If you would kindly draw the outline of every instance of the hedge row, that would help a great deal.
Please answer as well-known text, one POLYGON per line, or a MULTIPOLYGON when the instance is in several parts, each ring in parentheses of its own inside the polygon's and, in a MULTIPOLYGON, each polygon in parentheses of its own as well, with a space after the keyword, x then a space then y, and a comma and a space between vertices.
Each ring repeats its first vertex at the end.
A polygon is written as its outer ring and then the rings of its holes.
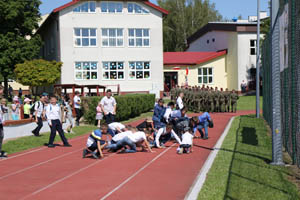
MULTIPOLYGON (((155 95, 153 94, 128 94, 130 95, 115 96, 114 98, 116 99, 117 103, 117 111, 116 120, 119 121, 127 120, 134 117, 138 116, 143 113, 150 111, 154 107, 155 99, 155 95)), ((86 97, 82 99, 83 106, 84 118, 88 123, 93 124, 95 121, 96 112, 96 108, 98 104, 103 97, 86 97)))

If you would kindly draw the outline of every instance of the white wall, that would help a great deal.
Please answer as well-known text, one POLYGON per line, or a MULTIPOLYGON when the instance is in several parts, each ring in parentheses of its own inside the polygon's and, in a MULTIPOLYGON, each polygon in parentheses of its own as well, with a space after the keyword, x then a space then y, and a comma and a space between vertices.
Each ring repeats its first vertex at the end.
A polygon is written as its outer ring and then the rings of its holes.
POLYGON ((78 4, 60 11, 59 21, 61 48, 61 60, 64 64, 62 70, 61 84, 67 84, 74 83, 79 85, 88 84, 114 85, 119 84, 122 92, 139 91, 151 91, 155 85, 158 90, 163 91, 163 61, 162 14, 156 10, 145 5, 140 4, 150 10, 150 14, 128 14, 127 12, 126 3, 124 3, 123 13, 119 14, 107 14, 100 13, 100 3, 98 1, 97 6, 96 13, 73 13, 72 11, 78 4), (83 47, 74 47, 73 32, 74 27, 83 28, 97 28, 97 47, 81 48, 83 47), (77 61, 98 61, 98 80, 78 81, 75 80, 74 64, 77 61), (102 61, 124 61, 125 69, 125 80, 116 80, 112 81, 106 80, 102 80, 102 61), (101 47, 101 28, 124 28, 124 47, 101 47), (150 28, 150 47, 140 48, 128 48, 128 28, 150 28), (128 80, 128 61, 151 61, 151 79, 147 80, 128 80))
POLYGON ((250 55, 250 40, 257 40, 257 35, 253 33, 239 33, 238 36, 238 82, 239 90, 241 90, 240 85, 244 79, 247 83, 249 81, 250 75, 250 69, 253 65, 254 68, 256 68, 256 55, 250 55))

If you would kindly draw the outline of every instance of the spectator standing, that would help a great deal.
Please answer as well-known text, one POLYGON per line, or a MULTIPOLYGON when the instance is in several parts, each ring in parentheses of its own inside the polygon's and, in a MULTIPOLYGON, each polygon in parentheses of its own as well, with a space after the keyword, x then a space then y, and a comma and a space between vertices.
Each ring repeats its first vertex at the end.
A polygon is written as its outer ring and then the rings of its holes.
POLYGON ((13 93, 13 89, 10 84, 8 89, 9 93, 9 98, 12 99, 13 93))
POLYGON ((19 98, 23 97, 22 96, 22 91, 23 93, 22 88, 19 88, 18 95, 19 98))
POLYGON ((74 126, 74 119, 72 115, 72 107, 73 105, 72 100, 69 99, 65 104, 64 111, 65 109, 65 117, 66 121, 68 121, 70 125, 67 128, 67 132, 69 133, 73 133, 72 129, 74 126))
POLYGON ((7 101, 5 98, 2 98, 1 101, 1 108, 0 112, 2 113, 2 119, 4 119, 3 121, 9 120, 8 112, 7 101))
MULTIPOLYGON (((6 152, 2 151, 2 144, 4 137, 4 131, 3 126, 5 122, 5 120, 4 120, 2 111, 0 108, 0 159, 3 158, 7 157, 7 156, 6 152)), ((0 97, 2 96, 3 92, 3 87, 4 86, 0 85, 0 97)))
POLYGON ((25 98, 24 103, 25 103, 24 106, 24 119, 29 119, 30 117, 30 113, 31 105, 30 104, 31 100, 29 98, 25 98))
POLYGON ((31 132, 36 136, 39 136, 41 128, 43 127, 44 110, 45 106, 45 98, 44 94, 40 96, 40 100, 36 102, 32 105, 34 110, 34 114, 35 122, 37 123, 37 127, 31 132))
POLYGON ((104 118, 105 118, 107 124, 109 124, 115 121, 116 109, 117 105, 116 101, 114 97, 112 97, 112 93, 110 89, 109 88, 106 92, 106 96, 101 99, 100 103, 102 110, 104 114, 104 118))
POLYGON ((100 128, 101 122, 101 121, 103 118, 103 112, 101 107, 101 103, 99 102, 97 107, 96 108, 96 119, 97 127, 100 128))
POLYGON ((180 110, 184 107, 183 101, 184 93, 182 92, 181 91, 176 101, 176 108, 180 110))
POLYGON ((20 104, 18 96, 15 96, 13 99, 13 104, 11 105, 12 113, 12 120, 19 120, 20 118, 20 104))
POLYGON ((164 116, 166 109, 164 106, 164 102, 163 99, 159 99, 158 103, 154 108, 154 113, 152 118, 154 123, 154 127, 155 129, 159 129, 166 126, 166 123, 164 123, 164 116))
POLYGON ((76 126, 79 126, 80 119, 82 116, 81 101, 80 94, 77 90, 75 93, 74 99, 73 97, 74 106, 76 114, 76 126))

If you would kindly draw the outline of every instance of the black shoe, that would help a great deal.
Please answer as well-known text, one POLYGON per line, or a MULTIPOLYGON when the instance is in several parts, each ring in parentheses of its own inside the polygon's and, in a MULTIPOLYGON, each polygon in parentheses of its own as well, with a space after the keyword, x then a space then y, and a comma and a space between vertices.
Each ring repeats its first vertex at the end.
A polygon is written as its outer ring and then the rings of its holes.
POLYGON ((55 148, 55 145, 53 144, 48 144, 48 148, 55 148))
POLYGON ((85 158, 88 153, 88 152, 85 148, 83 151, 82 157, 85 158))
POLYGON ((93 152, 92 155, 95 159, 99 159, 98 153, 93 152))
POLYGON ((1 151, 0 156, 2 158, 7 158, 7 153, 5 151, 1 151))
POLYGON ((64 147, 72 147, 72 145, 68 143, 64 144, 64 147))
POLYGON ((33 131, 32 130, 32 134, 37 137, 40 136, 39 134, 33 131))
POLYGON ((209 138, 207 137, 202 138, 205 140, 206 140, 209 138))

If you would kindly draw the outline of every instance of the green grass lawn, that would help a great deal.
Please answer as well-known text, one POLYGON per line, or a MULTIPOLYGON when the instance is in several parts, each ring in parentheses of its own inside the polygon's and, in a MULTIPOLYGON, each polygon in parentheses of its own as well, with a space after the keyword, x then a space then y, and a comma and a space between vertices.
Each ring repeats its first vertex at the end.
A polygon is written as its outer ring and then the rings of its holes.
MULTIPOLYGON (((240 96, 237 104, 237 110, 255 110, 256 108, 256 96, 240 96)), ((260 99, 260 109, 262 109, 263 98, 261 96, 260 99)))
MULTIPOLYGON (((4 143, 2 149, 6 151, 9 154, 18 152, 42 146, 49 141, 49 137, 50 133, 47 133, 43 134, 39 137, 31 136, 27 136, 11 140, 8 141, 4 143)), ((95 126, 81 126, 79 127, 74 127, 73 130, 74 134, 70 134, 66 133, 65 135, 68 139, 83 135, 89 132, 90 132, 96 128, 95 126)), ((56 135, 55 141, 61 141, 60 137, 56 135)))
POLYGON ((273 166, 269 164, 272 158, 272 149, 271 138, 268 134, 268 131, 262 119, 257 119, 253 116, 242 116, 235 119, 229 132, 207 176, 207 178, 203 187, 199 194, 198 199, 212 200, 227 199, 245 200, 250 199, 274 200, 299 199, 299 194, 296 186, 287 179, 291 172, 286 167, 278 166, 273 166))

